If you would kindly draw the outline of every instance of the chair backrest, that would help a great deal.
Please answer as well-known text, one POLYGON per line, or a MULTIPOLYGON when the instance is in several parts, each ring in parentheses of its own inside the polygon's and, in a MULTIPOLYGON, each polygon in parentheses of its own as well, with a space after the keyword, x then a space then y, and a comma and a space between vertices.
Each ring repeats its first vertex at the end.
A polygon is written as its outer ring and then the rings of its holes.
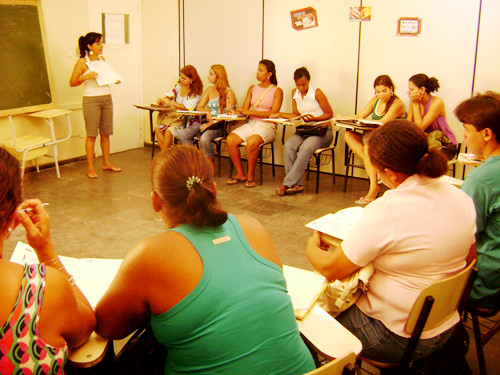
MULTIPOLYGON (((356 356, 352 351, 344 356, 336 359, 330 362, 325 365, 318 368, 303 375, 342 375, 346 366, 351 365, 355 366, 356 362, 356 356)), ((355 374, 354 370, 351 372, 345 372, 355 374)))
POLYGON ((424 289, 420 294, 413 306, 405 328, 406 332, 411 334, 415 328, 419 315, 426 298, 430 296, 434 298, 434 302, 428 318, 423 330, 425 331, 436 327, 441 324, 457 311, 460 302, 471 273, 476 262, 474 259, 468 266, 458 273, 450 277, 433 283, 424 289))
POLYGON ((337 126, 335 120, 331 119, 330 122, 331 127, 333 132, 334 137, 332 141, 331 145, 335 147, 337 146, 338 136, 340 128, 341 127, 337 126))

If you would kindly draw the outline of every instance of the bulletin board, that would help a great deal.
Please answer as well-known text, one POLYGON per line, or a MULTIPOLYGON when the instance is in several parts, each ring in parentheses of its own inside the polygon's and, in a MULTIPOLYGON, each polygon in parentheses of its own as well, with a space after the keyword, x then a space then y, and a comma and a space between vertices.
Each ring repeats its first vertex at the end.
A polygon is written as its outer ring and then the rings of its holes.
POLYGON ((0 117, 12 114, 24 113, 53 108, 55 104, 53 81, 48 55, 40 1, 28 1, 0 0, 0 65, 1 69, 0 80, 0 117))

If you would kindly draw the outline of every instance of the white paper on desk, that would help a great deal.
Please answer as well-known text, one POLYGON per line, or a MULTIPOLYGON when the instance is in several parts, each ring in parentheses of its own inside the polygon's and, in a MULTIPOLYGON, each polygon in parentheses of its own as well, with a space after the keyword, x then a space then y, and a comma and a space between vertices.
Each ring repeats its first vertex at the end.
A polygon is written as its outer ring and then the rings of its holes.
POLYGON ((194 114, 194 115, 198 114, 203 115, 201 114, 206 114, 208 113, 203 111, 189 110, 177 110, 178 113, 183 114, 194 114))
POLYGON ((290 295, 296 318, 301 319, 304 317, 317 300, 326 287, 326 280, 322 275, 309 271, 285 265, 283 265, 283 271, 287 284, 288 295, 290 295))
POLYGON ((460 162, 465 163, 482 163, 483 161, 477 155, 470 153, 459 153, 457 160, 460 162))
POLYGON ((361 218, 363 215, 363 207, 356 206, 358 207, 350 207, 339 211, 334 214, 331 213, 310 222, 304 225, 309 228, 339 239, 344 240, 361 218))
POLYGON ((215 118, 220 120, 231 119, 242 119, 247 117, 244 115, 234 115, 224 114, 220 114, 215 118))
MULTIPOLYGON (((71 274, 79 288, 89 301, 92 307, 96 306, 98 302, 113 280, 122 262, 122 259, 81 258, 83 259, 63 256, 58 256, 70 275, 71 274)), ((22 265, 27 264, 38 264, 39 262, 35 252, 30 246, 22 242, 18 242, 11 257, 11 261, 22 265)))
POLYGON ((122 76, 108 63, 100 59, 99 64, 94 64, 93 60, 86 63, 91 71, 95 71, 97 74, 96 80, 99 86, 102 86, 116 83, 118 81, 123 82, 124 80, 122 76))
POLYGON ((261 120, 264 121, 278 123, 300 124, 304 123, 301 119, 301 117, 299 116, 291 119, 289 119, 280 117, 278 118, 265 118, 261 120))

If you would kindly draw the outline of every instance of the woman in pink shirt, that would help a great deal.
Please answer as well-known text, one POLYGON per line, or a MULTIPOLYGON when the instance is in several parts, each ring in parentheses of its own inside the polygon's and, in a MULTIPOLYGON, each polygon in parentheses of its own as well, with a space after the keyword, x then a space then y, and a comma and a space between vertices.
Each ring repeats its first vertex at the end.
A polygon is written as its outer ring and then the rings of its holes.
POLYGON ((227 145, 228 153, 236 169, 237 173, 234 177, 230 177, 227 181, 228 186, 243 182, 245 183, 245 187, 251 188, 256 186, 255 178, 254 174, 259 152, 259 146, 266 143, 273 143, 276 136, 276 126, 274 123, 262 121, 262 119, 270 117, 273 113, 278 113, 281 107, 283 99, 283 90, 277 86, 276 70, 274 63, 269 60, 261 60, 259 63, 256 77, 260 83, 249 87, 247 94, 242 107, 238 110, 234 109, 227 110, 229 114, 243 114, 249 116, 250 120, 230 133, 227 138, 227 145), (243 167, 239 149, 239 145, 246 141, 247 143, 248 171, 246 175, 243 167))

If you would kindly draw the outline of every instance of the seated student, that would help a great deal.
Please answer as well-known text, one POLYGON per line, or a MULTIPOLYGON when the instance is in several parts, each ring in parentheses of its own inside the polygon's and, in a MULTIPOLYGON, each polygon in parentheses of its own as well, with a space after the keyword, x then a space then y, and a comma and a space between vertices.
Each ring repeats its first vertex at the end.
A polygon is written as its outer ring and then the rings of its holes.
MULTIPOLYGON (((180 71, 178 84, 164 97, 157 100, 158 104, 180 110, 195 110, 203 91, 203 85, 199 76, 193 65, 186 65, 180 71)), ((189 116, 186 126, 184 128, 184 120, 180 120, 179 114, 168 112, 160 112, 155 129, 156 137, 161 150, 164 150, 172 145, 175 136, 182 143, 190 143, 199 130, 201 124, 195 116, 189 116)))
MULTIPOLYGON (((315 269, 330 280, 342 279, 372 262, 375 270, 368 292, 362 295, 355 305, 337 316, 337 320, 361 340, 363 346, 362 356, 369 359, 391 363, 399 362, 410 337, 404 329, 412 306, 421 291, 433 282, 454 275, 466 266, 465 260, 474 241, 475 225, 475 209, 472 201, 466 194, 449 183, 438 178, 448 171, 446 158, 438 150, 429 148, 426 135, 416 125, 405 120, 394 120, 374 131, 369 141, 368 150, 371 162, 383 182, 392 189, 364 209, 363 216, 340 246, 331 252, 324 251, 318 231, 308 240, 307 255, 315 269)), ((460 320, 458 311, 434 330, 424 331, 415 353, 415 359, 421 358, 440 348, 453 333, 454 325, 460 320)))
POLYGON ((478 307, 493 309, 500 309, 500 168, 500 94, 488 92, 483 95, 478 95, 463 102, 455 109, 456 116, 465 125, 464 139, 469 151, 481 157, 485 162, 481 166, 477 167, 468 174, 462 186, 462 190, 466 192, 474 201, 477 214, 477 229, 476 236, 477 258, 477 267, 479 271, 470 295, 470 300, 478 307))
POLYGON ((19 162, 3 148, 0 148, 0 299, 0 374, 62 374, 70 346, 72 348, 81 345, 88 339, 95 326, 95 317, 92 308, 60 261, 50 238, 49 216, 38 199, 22 201, 21 171, 19 162), (26 238, 37 254, 40 263, 22 266, 3 259, 4 242, 19 223, 26 229, 26 238), (17 211, 30 208, 30 212, 17 211))
POLYGON ((457 148, 457 140, 446 120, 446 113, 444 101, 440 98, 430 94, 436 91, 440 88, 438 80, 434 77, 429 78, 427 75, 421 73, 412 76, 409 80, 409 88, 410 104, 408 114, 408 120, 413 122, 428 134, 430 146, 440 148, 447 158, 450 160, 455 156, 457 148))
POLYGON ((166 226, 166 231, 141 242, 127 255, 114 280, 96 308, 97 322, 96 332, 105 337, 122 338, 137 329, 142 322, 149 319, 156 339, 168 349, 164 373, 209 374, 221 373, 240 374, 302 374, 315 368, 312 358, 300 336, 282 270, 280 259, 269 234, 259 222, 251 217, 230 215, 220 208, 216 198, 217 192, 210 163, 199 149, 181 145, 162 152, 152 161, 152 200, 154 210, 159 213, 166 226))
POLYGON ((233 185, 238 183, 245 182, 245 187, 251 188, 256 186, 255 177, 255 169, 257 162, 259 151, 259 146, 264 143, 273 143, 276 136, 276 126, 274 123, 261 121, 262 118, 267 118, 273 114, 278 112, 282 104, 283 96, 283 92, 281 88, 277 87, 277 81, 275 65, 271 60, 261 60, 258 65, 257 75, 257 79, 260 83, 249 87, 243 106, 238 110, 232 109, 227 112, 230 114, 242 114, 250 116, 250 120, 230 133, 227 138, 227 150, 232 162, 236 169, 237 173, 234 177, 230 177, 227 181, 227 185, 233 185), (238 146, 245 141, 247 142, 247 151, 248 173, 245 175, 238 146))
MULTIPOLYGON (((322 137, 316 136, 303 137, 297 134, 295 134, 288 138, 284 145, 285 153, 285 167, 286 175, 282 185, 275 190, 278 196, 288 195, 302 192, 304 190, 302 186, 302 176, 307 166, 314 151, 323 147, 329 146, 333 139, 332 130, 328 123, 326 134, 322 137)), ((326 96, 320 89, 309 85, 310 77, 310 73, 305 67, 301 67, 294 72, 294 79, 296 86, 292 91, 292 103, 293 113, 279 113, 270 116, 273 117, 293 118, 299 116, 305 121, 315 121, 328 120, 333 117, 333 111, 326 96)))
MULTIPOLYGON (((360 113, 353 116, 341 117, 338 119, 364 119, 371 115, 371 119, 379 121, 384 124, 390 121, 397 119, 405 118, 406 112, 404 104, 395 93, 395 87, 391 79, 388 75, 379 75, 374 82, 375 96, 370 100, 360 113)), ((352 131, 347 131, 344 136, 346 143, 357 155, 363 159, 366 172, 369 178, 370 184, 368 193, 360 198, 355 203, 363 205, 370 203, 377 198, 380 190, 377 180, 376 172, 371 164, 364 147, 366 140, 369 135, 359 133, 352 131)))
POLYGON ((201 125, 200 130, 202 133, 200 137, 200 142, 201 148, 212 163, 214 162, 214 151, 212 141, 216 138, 224 135, 224 124, 220 127, 212 129, 214 122, 214 118, 229 108, 233 108, 236 104, 236 99, 234 91, 229 86, 226 70, 223 65, 217 64, 212 66, 209 71, 208 78, 209 83, 214 84, 205 91, 198 104, 196 110, 200 111, 204 111, 206 106, 208 106, 207 117, 207 122, 201 125))

